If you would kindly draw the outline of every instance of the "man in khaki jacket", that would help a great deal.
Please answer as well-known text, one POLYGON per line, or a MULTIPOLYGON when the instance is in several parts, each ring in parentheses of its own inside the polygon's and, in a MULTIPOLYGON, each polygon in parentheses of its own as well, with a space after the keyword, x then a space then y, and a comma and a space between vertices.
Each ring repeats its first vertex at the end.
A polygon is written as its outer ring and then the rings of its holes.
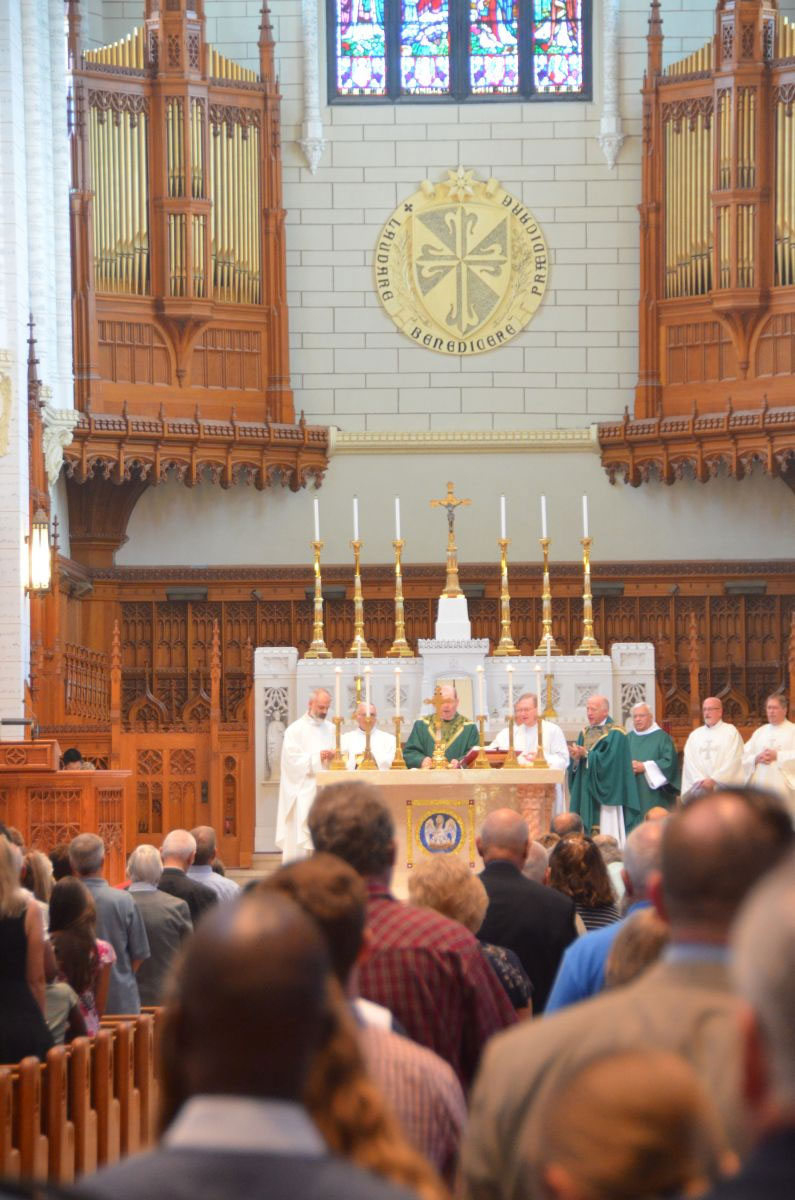
POLYGON ((718 1107, 732 1146, 742 1154, 748 1144, 740 1087, 739 1003, 731 993, 726 964, 728 927, 753 883, 780 860, 793 841, 788 815, 750 790, 707 794, 669 820, 663 837, 661 871, 648 887, 654 903, 671 928, 671 942, 663 960, 649 969, 638 981, 547 1018, 526 1023, 494 1037, 486 1048, 472 1094, 470 1124, 461 1150, 466 1200, 539 1200, 544 1194, 533 1164, 538 1161, 540 1118, 560 1083, 591 1058, 622 1049, 649 1047, 677 1051, 692 1063, 718 1107))

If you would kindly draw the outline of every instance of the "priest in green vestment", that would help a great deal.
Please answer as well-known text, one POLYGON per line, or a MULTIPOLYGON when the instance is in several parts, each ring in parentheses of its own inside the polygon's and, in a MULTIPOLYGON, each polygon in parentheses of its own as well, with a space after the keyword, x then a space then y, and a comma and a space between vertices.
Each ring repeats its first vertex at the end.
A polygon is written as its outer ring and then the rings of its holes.
POLYGON ((580 813, 587 834, 597 825, 602 832, 616 837, 622 847, 626 836, 641 820, 640 805, 626 732, 609 717, 609 702, 605 696, 595 695, 588 698, 586 709, 588 724, 581 732, 576 743, 570 744, 571 762, 568 774, 571 810, 580 813))
POLYGON ((642 817, 653 807, 660 806, 672 809, 680 789, 680 771, 677 752, 672 738, 655 722, 651 708, 646 703, 640 703, 631 708, 634 728, 627 736, 642 817))
MULTIPOLYGON (((449 684, 440 688, 441 745, 449 765, 456 768, 460 761, 480 740, 476 725, 458 713, 459 698, 455 688, 449 684)), ((430 768, 435 745, 434 727, 436 718, 435 713, 416 720, 403 752, 407 768, 430 768)))

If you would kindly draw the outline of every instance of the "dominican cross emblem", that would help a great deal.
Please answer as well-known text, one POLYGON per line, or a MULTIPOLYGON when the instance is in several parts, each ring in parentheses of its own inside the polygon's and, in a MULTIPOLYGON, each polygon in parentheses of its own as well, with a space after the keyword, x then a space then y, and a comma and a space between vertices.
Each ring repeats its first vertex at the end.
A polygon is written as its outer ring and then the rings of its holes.
POLYGON ((419 297, 429 316, 452 334, 462 337, 475 333, 488 321, 504 297, 510 281, 511 240, 508 216, 491 206, 463 202, 439 207, 414 215, 412 223, 414 277, 419 297))

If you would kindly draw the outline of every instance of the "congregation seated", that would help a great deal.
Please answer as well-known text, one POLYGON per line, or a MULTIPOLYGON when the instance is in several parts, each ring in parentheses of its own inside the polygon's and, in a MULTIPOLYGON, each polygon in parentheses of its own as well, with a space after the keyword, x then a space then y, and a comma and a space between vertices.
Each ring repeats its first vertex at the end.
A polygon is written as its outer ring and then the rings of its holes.
POLYGON ((550 855, 547 881, 550 887, 573 900, 578 914, 588 932, 618 921, 620 917, 609 875, 600 851, 591 838, 572 834, 561 839, 550 855))
POLYGON ((367 783, 339 783, 319 790, 307 822, 315 849, 340 856, 364 878, 368 891, 367 920, 370 942, 369 955, 358 971, 361 995, 389 1009, 413 1039, 432 1049, 451 1064, 466 1089, 471 1084, 482 1048, 492 1034, 516 1022, 515 1011, 482 953, 476 937, 460 925, 428 909, 419 909, 396 900, 389 890, 395 856, 395 837, 392 817, 377 788, 367 783))
POLYGON ((12 1063, 28 1055, 43 1058, 53 1043, 45 1020, 44 934, 41 913, 36 900, 20 886, 21 854, 19 847, 0 835, 0 1063, 12 1063))
MULTIPOLYGON (((329 954, 319 927, 295 903, 283 896, 253 891, 235 905, 219 905, 205 917, 190 940, 176 970, 161 1037, 162 1141, 151 1153, 133 1157, 79 1181, 80 1195, 111 1200, 136 1200, 148 1194, 162 1200, 199 1200, 203 1197, 267 1195, 272 1200, 314 1196, 337 1200, 408 1200, 419 1193, 397 1187, 332 1155, 304 1103, 313 1062, 334 1025, 329 1000, 329 954)), ((366 1122, 366 1111, 355 1110, 351 1120, 366 1122)))
MULTIPOLYGON (((366 1020, 356 1002, 357 961, 365 959, 369 948, 365 931, 367 908, 367 890, 363 880, 349 865, 333 855, 318 853, 312 859, 288 864, 264 880, 260 886, 265 892, 278 891, 290 897, 317 921, 328 942, 332 971, 349 1000, 356 1024, 356 1037, 367 1071, 399 1121, 401 1129, 397 1139, 402 1163, 411 1162, 401 1144, 401 1133, 451 1184, 453 1180, 460 1139, 466 1119, 466 1105, 462 1089, 451 1067, 430 1049, 366 1020)), ((338 1101, 324 1107, 337 1117, 337 1127, 321 1126, 331 1147, 338 1146, 345 1131, 339 1128, 340 1115, 345 1111, 338 1101)), ((379 1103, 361 1073, 347 1082, 349 1091, 358 1084, 374 1105, 379 1103)), ((372 1166, 372 1150, 358 1135, 356 1160, 367 1166, 362 1150, 369 1155, 372 1166)))
POLYGON ((160 853, 155 846, 143 844, 137 847, 130 856, 127 865, 127 876, 130 881, 129 892, 143 921, 151 954, 140 965, 136 977, 141 1003, 144 1007, 162 1004, 167 972, 186 935, 192 932, 193 926, 187 902, 158 889, 163 870, 160 853))
MULTIPOLYGON (((475 876, 464 860, 439 855, 430 857, 419 863, 410 874, 408 887, 409 899, 413 904, 432 909, 451 919, 459 922, 477 936, 489 905, 489 898, 482 881, 475 876)), ((532 1013, 533 986, 521 962, 513 950, 479 939, 484 953, 503 986, 519 1018, 532 1013)))

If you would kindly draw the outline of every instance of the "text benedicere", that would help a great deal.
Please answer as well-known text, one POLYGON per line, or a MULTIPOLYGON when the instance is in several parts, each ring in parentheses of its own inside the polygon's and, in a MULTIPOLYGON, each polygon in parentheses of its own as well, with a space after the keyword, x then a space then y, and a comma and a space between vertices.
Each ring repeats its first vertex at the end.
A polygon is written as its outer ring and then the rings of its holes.
POLYGON ((696 729, 689 735, 685 745, 683 760, 682 783, 683 794, 695 789, 710 791, 721 785, 740 784, 743 779, 743 743, 736 727, 722 720, 723 708, 721 700, 716 697, 708 697, 703 701, 702 710, 704 725, 696 729))
MULTIPOLYGON (((479 740, 477 727, 458 712, 459 697, 454 686, 446 685, 440 687, 441 745, 450 767, 459 767, 460 761, 479 740)), ((436 719, 434 714, 416 720, 404 748, 404 758, 408 768, 431 768, 435 741, 434 732, 436 719)))
POLYGON ((335 733, 333 724, 326 719, 331 701, 330 693, 322 688, 317 688, 310 694, 307 711, 286 729, 281 754, 281 769, 275 842, 282 851, 284 861, 307 856, 313 849, 306 821, 316 793, 316 774, 328 765, 334 755, 335 733))
POLYGON ((638 703, 631 709, 634 729, 628 732, 627 737, 641 812, 643 816, 654 807, 672 805, 679 791, 680 777, 677 752, 672 739, 655 721, 651 708, 646 703, 638 703))
POLYGON ((626 732, 609 717, 609 701, 604 695, 593 695, 587 699, 586 710, 588 724, 581 732, 576 743, 570 743, 571 764, 569 768, 570 809, 580 814, 587 833, 597 824, 602 833, 612 834, 623 847, 626 835, 640 820, 639 803, 626 732))
POLYGON ((787 701, 781 694, 773 694, 767 698, 765 706, 768 723, 755 731, 745 746, 743 757, 743 766, 746 782, 769 789, 781 797, 795 822, 795 724, 787 719, 787 701))
POLYGON ((380 770, 389 770, 395 757, 396 741, 395 736, 375 727, 377 711, 374 705, 367 706, 364 701, 357 705, 355 716, 357 728, 347 732, 341 738, 341 751, 347 762, 348 770, 357 770, 364 756, 366 744, 366 733, 368 718, 373 720, 370 737, 370 751, 380 770))

